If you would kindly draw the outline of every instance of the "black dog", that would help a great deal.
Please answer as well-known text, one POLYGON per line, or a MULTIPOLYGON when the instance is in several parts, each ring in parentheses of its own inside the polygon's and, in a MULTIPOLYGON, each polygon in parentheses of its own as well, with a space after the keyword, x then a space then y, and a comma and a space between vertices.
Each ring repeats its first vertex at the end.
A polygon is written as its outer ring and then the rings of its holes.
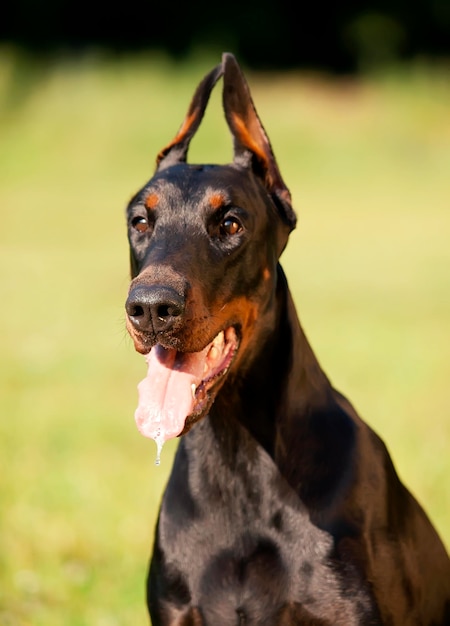
POLYGON ((133 277, 126 306, 128 328, 138 352, 148 355, 148 377, 142 382, 136 420, 142 433, 155 439, 160 448, 167 438, 183 435, 162 504, 148 582, 148 603, 153 626, 404 625, 431 626, 450 624, 450 563, 447 553, 424 512, 398 478, 384 444, 358 416, 348 401, 333 389, 319 365, 300 326, 279 258, 296 221, 290 198, 244 78, 233 56, 225 53, 222 62, 199 85, 183 125, 173 141, 158 156, 156 174, 131 201, 127 212, 133 277), (201 121, 212 88, 222 75, 224 112, 234 140, 234 162, 228 165, 186 165, 188 146, 201 121))

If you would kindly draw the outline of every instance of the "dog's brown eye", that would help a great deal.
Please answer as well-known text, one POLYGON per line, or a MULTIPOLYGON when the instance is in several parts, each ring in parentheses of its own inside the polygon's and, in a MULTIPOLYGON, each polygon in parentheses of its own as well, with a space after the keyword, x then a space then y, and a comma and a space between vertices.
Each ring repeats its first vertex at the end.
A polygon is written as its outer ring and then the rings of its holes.
POLYGON ((141 233, 142 233, 146 232, 149 228, 149 224, 147 219, 143 217, 137 217, 132 220, 132 225, 134 229, 141 233))
POLYGON ((221 233, 224 235, 233 235, 241 231, 242 227, 240 223, 234 218, 225 218, 221 224, 221 233))

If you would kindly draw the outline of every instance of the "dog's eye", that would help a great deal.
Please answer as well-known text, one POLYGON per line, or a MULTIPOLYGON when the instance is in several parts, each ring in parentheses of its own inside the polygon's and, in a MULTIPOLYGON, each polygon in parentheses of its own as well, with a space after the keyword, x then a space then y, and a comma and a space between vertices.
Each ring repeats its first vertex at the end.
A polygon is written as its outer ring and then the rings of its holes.
POLYGON ((220 226, 220 231, 223 236, 227 236, 234 235, 241 231, 242 227, 239 221, 233 217, 226 217, 222 222, 220 226))
POLYGON ((136 216, 132 221, 132 225, 135 230, 141 233, 142 233, 146 232, 149 228, 149 224, 147 219, 146 218, 141 216, 136 216))

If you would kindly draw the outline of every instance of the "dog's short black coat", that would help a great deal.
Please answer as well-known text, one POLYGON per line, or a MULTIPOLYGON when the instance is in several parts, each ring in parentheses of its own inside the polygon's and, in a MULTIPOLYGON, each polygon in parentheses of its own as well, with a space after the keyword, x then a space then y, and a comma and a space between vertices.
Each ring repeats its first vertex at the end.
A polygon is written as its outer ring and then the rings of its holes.
POLYGON ((157 344, 181 354, 201 351, 223 330, 236 342, 233 360, 207 387, 201 404, 187 419, 162 503, 148 581, 148 603, 153 626, 359 625, 432 626, 450 624, 450 558, 421 507, 399 480, 384 443, 357 415, 350 403, 332 387, 316 360, 301 327, 278 259, 296 222, 288 190, 281 176, 268 139, 255 110, 246 82, 234 57, 225 53, 221 62, 198 86, 185 121, 175 138, 158 156, 156 174, 129 203, 128 216, 132 279, 127 305, 127 325, 138 351, 145 354, 157 344), (227 165, 192 165, 185 163, 189 144, 201 121, 212 88, 222 75, 224 112, 234 140, 234 161, 227 165))

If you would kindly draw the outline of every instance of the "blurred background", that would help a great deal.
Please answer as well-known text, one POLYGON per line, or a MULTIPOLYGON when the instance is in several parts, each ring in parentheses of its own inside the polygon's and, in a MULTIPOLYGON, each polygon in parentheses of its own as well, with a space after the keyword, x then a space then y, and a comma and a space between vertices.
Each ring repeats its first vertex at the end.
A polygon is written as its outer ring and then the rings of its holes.
MULTIPOLYGON (((136 385, 146 372, 143 358, 135 352, 124 330, 124 304, 129 278, 124 209, 128 200, 152 174, 156 154, 176 134, 198 81, 218 62, 224 49, 235 53, 246 72, 256 104, 298 211, 299 224, 282 259, 306 333, 333 384, 350 398, 362 416, 387 442, 400 476, 425 507, 449 548, 450 542, 450 331, 450 5, 448 0, 379 0, 306 5, 232 0, 225 7, 206 3, 119 4, 18 0, 3 7, 0 28, 0 411, 0 625, 8 626, 118 626, 147 624, 144 585, 158 505, 170 468, 176 442, 165 446, 160 467, 155 467, 155 445, 138 434, 133 417, 137 399, 136 385)), ((231 139, 222 117, 219 85, 190 151, 190 161, 225 162, 231 160, 231 139)))

